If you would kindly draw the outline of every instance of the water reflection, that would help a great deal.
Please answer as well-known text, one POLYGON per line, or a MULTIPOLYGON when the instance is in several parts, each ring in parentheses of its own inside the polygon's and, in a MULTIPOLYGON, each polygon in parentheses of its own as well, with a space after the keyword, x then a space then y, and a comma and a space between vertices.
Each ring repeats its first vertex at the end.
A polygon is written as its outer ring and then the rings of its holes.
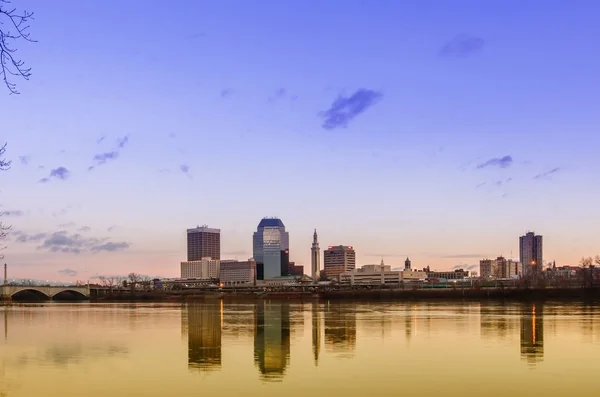
POLYGON ((329 303, 326 307, 324 314, 324 325, 325 343, 329 351, 337 353, 341 353, 345 357, 352 357, 356 344, 356 323, 357 323, 355 306, 342 303, 329 303))
POLYGON ((534 364, 543 360, 544 352, 543 306, 540 302, 535 304, 525 305, 523 307, 520 322, 521 320, 521 332, 520 345, 521 357, 529 363, 534 364))
POLYGON ((222 335, 222 325, 223 307, 222 302, 217 304, 191 303, 187 305, 186 316, 182 316, 182 333, 187 329, 188 343, 188 368, 203 371, 211 371, 220 369, 221 365, 222 335))
POLYGON ((315 366, 318 366, 319 357, 321 348, 321 336, 322 332, 321 319, 319 313, 319 304, 316 302, 312 302, 311 314, 312 318, 312 345, 314 362, 315 366))
POLYGON ((277 302, 261 301, 255 305, 255 326, 254 349, 254 359, 264 380, 280 380, 283 376, 288 365, 290 357, 291 344, 290 337, 290 304, 277 302))

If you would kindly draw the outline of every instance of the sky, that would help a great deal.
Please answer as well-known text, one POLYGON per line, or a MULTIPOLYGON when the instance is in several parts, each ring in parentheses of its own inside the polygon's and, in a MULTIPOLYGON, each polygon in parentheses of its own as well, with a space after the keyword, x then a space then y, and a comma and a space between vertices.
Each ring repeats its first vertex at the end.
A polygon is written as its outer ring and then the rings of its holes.
POLYGON ((252 234, 263 216, 281 217, 290 235, 290 258, 309 272, 312 233, 317 228, 321 245, 354 245, 359 265, 381 262, 400 268, 408 255, 414 266, 442 270, 465 267, 476 271, 480 258, 501 256, 518 258, 518 237, 531 230, 544 236, 544 260, 575 265, 581 257, 600 253, 597 230, 600 219, 600 164, 598 160, 600 109, 600 3, 593 1, 442 1, 168 1, 107 0, 100 2, 13 0, 13 6, 35 12, 30 31, 37 43, 18 42, 16 56, 32 68, 29 81, 14 79, 20 94, 12 95, 0 85, 0 142, 7 142, 5 158, 12 161, 11 170, 0 172, 1 221, 13 227, 2 252, 11 277, 72 281, 133 272, 166 277, 179 276, 179 262, 186 259, 186 229, 205 224, 221 230, 222 258, 246 259, 252 256, 252 234))

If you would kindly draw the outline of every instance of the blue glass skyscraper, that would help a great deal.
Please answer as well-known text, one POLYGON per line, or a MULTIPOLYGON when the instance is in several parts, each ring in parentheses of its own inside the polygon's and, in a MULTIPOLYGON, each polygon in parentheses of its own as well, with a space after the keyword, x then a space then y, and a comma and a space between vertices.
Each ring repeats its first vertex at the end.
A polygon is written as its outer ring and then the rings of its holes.
POLYGON ((257 230, 253 235, 253 255, 258 267, 262 265, 262 277, 265 279, 281 276, 281 259, 282 251, 289 250, 289 234, 285 231, 285 227, 282 221, 278 218, 263 218, 258 225, 257 230))

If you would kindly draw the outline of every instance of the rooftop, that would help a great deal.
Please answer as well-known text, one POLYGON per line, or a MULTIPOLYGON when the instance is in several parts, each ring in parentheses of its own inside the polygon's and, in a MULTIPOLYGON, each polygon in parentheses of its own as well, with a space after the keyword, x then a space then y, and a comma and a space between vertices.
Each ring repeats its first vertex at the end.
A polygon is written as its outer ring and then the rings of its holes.
POLYGON ((285 227, 282 221, 278 218, 263 218, 260 222, 258 226, 258 228, 265 227, 285 227))

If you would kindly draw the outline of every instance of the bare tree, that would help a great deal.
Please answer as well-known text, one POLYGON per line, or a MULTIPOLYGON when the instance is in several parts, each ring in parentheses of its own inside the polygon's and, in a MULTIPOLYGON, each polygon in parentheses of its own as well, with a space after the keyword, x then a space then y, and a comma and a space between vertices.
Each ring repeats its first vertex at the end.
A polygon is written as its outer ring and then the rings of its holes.
POLYGON ((24 61, 16 57, 16 50, 15 43, 19 41, 36 42, 30 36, 28 30, 30 26, 29 23, 33 18, 33 12, 19 11, 11 6, 11 0, 0 0, 0 75, 11 94, 19 94, 15 83, 11 82, 12 77, 22 78, 28 81, 31 75, 31 68, 25 67, 24 61))

